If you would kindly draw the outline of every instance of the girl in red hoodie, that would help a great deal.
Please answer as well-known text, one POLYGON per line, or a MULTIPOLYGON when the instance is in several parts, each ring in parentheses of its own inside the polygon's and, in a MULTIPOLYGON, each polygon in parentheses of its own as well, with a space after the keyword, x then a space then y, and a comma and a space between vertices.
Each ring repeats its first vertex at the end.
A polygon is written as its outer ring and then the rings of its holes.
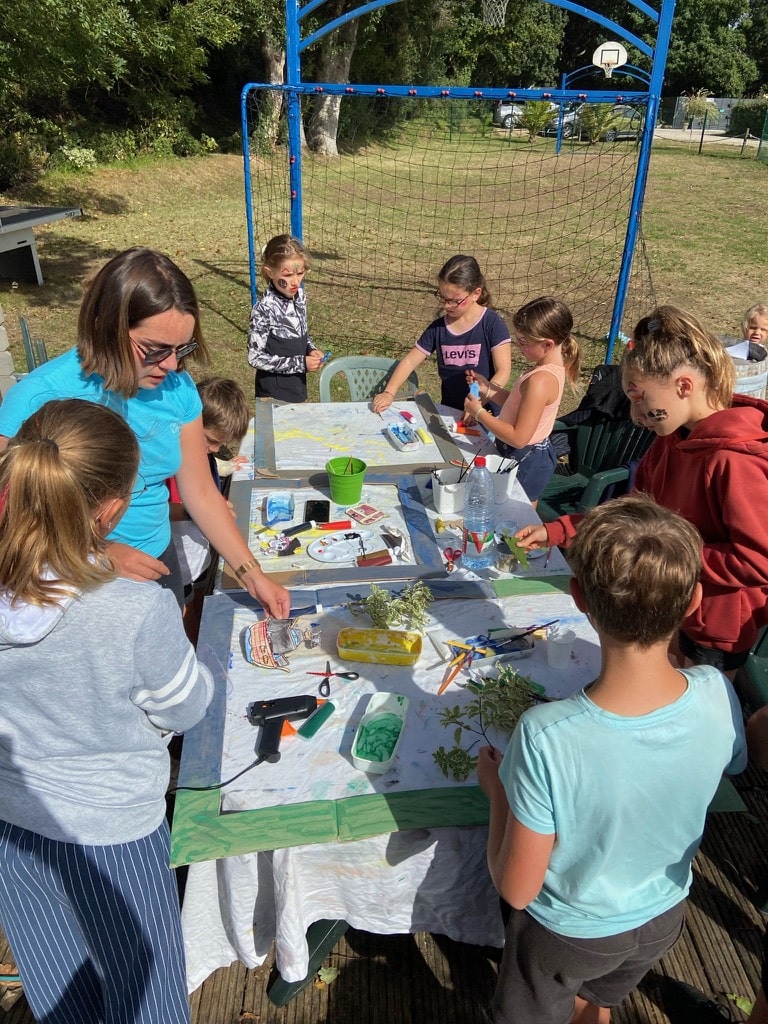
MULTIPOLYGON (((653 430, 657 437, 639 465, 634 486, 696 525, 704 540, 702 577, 703 597, 700 608, 685 620, 679 635, 679 652, 691 663, 711 664, 730 674, 743 664, 760 628, 768 622, 768 529, 765 524, 765 510, 768 505, 768 402, 733 392, 735 369, 721 342, 691 314, 670 306, 661 306, 639 322, 621 360, 623 389, 630 400, 633 421, 653 430)), ((526 526, 517 533, 524 546, 567 545, 578 527, 580 516, 565 517, 543 526, 526 526)))

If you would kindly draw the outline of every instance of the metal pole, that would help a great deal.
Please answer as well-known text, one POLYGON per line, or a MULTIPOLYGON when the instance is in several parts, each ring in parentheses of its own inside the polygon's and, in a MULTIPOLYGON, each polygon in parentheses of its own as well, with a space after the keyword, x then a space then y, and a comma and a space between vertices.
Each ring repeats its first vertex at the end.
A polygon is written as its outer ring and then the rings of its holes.
POLYGON ((704 137, 707 121, 708 110, 705 108, 703 120, 699 145, 698 150, 698 155, 701 155, 704 139, 704 137))

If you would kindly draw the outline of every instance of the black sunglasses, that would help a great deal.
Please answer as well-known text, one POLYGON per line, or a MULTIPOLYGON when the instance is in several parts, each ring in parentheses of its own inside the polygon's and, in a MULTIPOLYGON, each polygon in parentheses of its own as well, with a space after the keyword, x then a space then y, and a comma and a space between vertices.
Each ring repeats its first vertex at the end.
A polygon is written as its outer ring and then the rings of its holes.
POLYGON ((176 356, 177 362, 193 352, 198 348, 198 342, 193 340, 183 345, 177 347, 169 346, 163 346, 148 349, 131 337, 132 342, 140 352, 145 363, 151 365, 159 364, 167 359, 172 355, 176 356))

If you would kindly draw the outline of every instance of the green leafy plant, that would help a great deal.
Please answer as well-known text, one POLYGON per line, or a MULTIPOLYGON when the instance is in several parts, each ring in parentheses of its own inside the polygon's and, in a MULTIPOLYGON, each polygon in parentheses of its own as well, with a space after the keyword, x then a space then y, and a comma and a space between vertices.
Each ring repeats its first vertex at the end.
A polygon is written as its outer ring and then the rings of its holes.
POLYGON ((422 631, 428 622, 427 610, 435 596, 422 580, 418 580, 394 594, 372 583, 370 595, 365 599, 350 603, 349 607, 353 615, 368 613, 375 627, 380 629, 399 628, 422 631))
POLYGON ((529 140, 532 144, 540 133, 544 132, 552 118, 552 108, 549 102, 541 100, 527 102, 524 107, 523 112, 517 121, 517 126, 528 131, 529 140))
POLYGON ((454 746, 447 750, 442 744, 433 754, 433 758, 445 777, 451 777, 456 781, 465 781, 477 765, 477 757, 470 752, 482 739, 490 744, 485 730, 490 726, 510 735, 521 714, 534 703, 538 695, 530 678, 523 675, 507 664, 500 668, 497 677, 483 677, 478 681, 471 681, 466 688, 474 695, 464 706, 458 705, 445 709, 439 714, 442 727, 455 726, 453 737, 454 746), (476 736, 466 748, 461 745, 465 732, 476 736))

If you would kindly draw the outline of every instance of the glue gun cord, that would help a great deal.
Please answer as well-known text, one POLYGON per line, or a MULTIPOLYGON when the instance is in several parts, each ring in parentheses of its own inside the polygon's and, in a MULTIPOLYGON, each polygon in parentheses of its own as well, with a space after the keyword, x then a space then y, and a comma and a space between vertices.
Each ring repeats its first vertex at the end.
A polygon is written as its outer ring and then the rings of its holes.
POLYGON ((181 791, 207 791, 220 789, 234 781, 263 762, 265 760, 264 756, 259 756, 256 760, 228 780, 206 786, 177 786, 168 790, 168 794, 172 794, 181 791))

